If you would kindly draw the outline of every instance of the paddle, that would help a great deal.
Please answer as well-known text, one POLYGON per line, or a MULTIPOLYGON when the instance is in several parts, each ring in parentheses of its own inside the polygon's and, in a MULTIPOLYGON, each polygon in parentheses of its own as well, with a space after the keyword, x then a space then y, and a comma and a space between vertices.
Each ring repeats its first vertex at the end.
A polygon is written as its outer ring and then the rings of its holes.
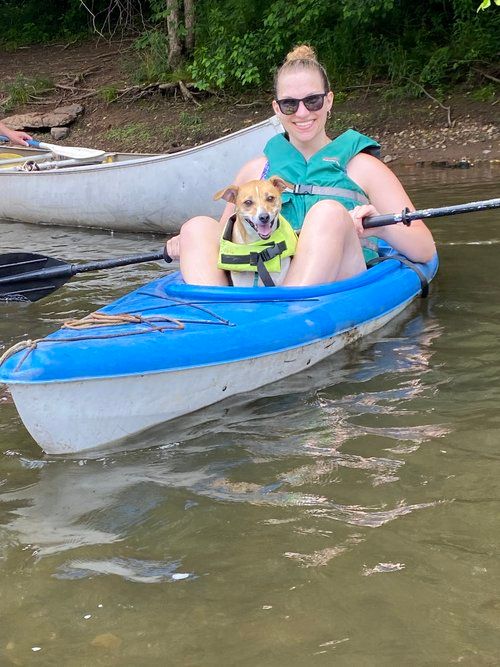
MULTIPOLYGON (((0 299, 36 301, 46 296, 61 286, 77 273, 86 272, 164 259, 168 262, 172 261, 163 250, 152 254, 131 256, 82 264, 68 264, 61 260, 41 255, 28 253, 11 253, 0 255, 0 299)), ((500 198, 444 207, 425 209, 412 212, 404 211, 400 214, 380 215, 363 221, 364 228, 370 228, 399 223, 410 224, 412 220, 446 216, 475 211, 481 211, 500 207, 500 198)))
POLYGON ((169 263, 173 260, 162 251, 155 253, 125 257, 81 264, 69 264, 61 260, 37 254, 16 252, 0 255, 0 300, 26 300, 34 302, 48 295, 63 285, 73 276, 80 273, 164 259, 169 263))
MULTIPOLYGON (((27 140, 28 145, 32 147, 48 150, 56 155, 76 159, 86 159, 99 157, 105 154, 104 150, 91 149, 80 147, 76 147, 60 146, 38 141, 34 139, 27 140)), ((0 135, 0 141, 9 141, 8 137, 4 135, 0 135)))
POLYGON ((412 212, 406 209, 400 214, 393 214, 383 215, 363 219, 363 227, 366 229, 400 223, 409 225, 413 220, 448 216, 470 212, 482 211, 500 207, 500 198, 497 198, 489 200, 479 201, 445 207, 424 209, 412 212))

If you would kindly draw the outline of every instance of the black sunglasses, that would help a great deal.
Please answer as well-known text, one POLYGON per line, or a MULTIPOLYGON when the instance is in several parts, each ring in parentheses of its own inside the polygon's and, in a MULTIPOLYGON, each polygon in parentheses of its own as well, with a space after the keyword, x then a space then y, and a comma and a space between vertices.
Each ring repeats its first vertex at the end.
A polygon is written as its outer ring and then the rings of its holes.
POLYGON ((296 113, 301 101, 308 111, 318 111, 323 107, 325 98, 328 93, 322 93, 320 94, 313 94, 301 99, 293 98, 284 98, 276 101, 281 112, 285 115, 290 115, 296 113))

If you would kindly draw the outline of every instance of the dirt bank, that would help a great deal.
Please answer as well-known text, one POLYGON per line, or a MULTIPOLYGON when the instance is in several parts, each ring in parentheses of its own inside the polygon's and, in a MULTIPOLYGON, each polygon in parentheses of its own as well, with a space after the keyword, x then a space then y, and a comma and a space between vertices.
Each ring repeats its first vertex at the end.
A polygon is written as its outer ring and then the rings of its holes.
MULTIPOLYGON (((61 144, 90 146, 110 150, 141 152, 172 152, 210 140, 268 117, 272 93, 247 94, 237 98, 216 96, 172 87, 141 89, 134 80, 135 61, 130 42, 108 44, 102 42, 79 45, 60 45, 24 48, 12 53, 0 52, 0 79, 3 89, 0 96, 5 101, 9 94, 8 85, 19 80, 19 76, 38 81, 49 80, 54 88, 37 92, 24 104, 19 104, 2 115, 50 109, 71 102, 78 102, 84 106, 85 112, 71 127, 69 135, 61 144)), ((482 103, 463 91, 457 91, 441 104, 425 95, 418 100, 388 101, 383 94, 385 89, 374 86, 341 91, 333 111, 329 129, 333 136, 351 126, 381 141, 386 162, 405 163, 436 162, 456 163, 462 159, 471 163, 500 160, 500 105, 497 96, 482 103)), ((37 132, 37 136, 51 142, 50 135, 37 132)))

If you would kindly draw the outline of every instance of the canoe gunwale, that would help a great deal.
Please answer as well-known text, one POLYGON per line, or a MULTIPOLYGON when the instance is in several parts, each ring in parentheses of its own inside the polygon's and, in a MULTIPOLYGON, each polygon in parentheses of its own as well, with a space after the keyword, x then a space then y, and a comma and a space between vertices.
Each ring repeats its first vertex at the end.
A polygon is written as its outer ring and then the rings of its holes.
MULTIPOLYGON (((111 170, 130 168, 145 165, 174 161, 179 158, 194 156, 208 148, 217 147, 249 134, 253 134, 260 129, 269 125, 279 128, 280 124, 275 115, 265 120, 227 135, 212 140, 208 142, 173 153, 157 154, 144 154, 136 155, 132 153, 128 154, 110 151, 102 157, 117 155, 126 157, 126 159, 120 159, 110 162, 89 163, 82 160, 82 164, 58 169, 39 171, 14 171, 0 170, 0 177, 4 176, 21 175, 25 177, 37 177, 51 175, 63 176, 69 174, 111 170)), ((26 156, 27 160, 35 155, 46 155, 47 151, 41 149, 38 154, 31 149, 31 154, 26 156)))

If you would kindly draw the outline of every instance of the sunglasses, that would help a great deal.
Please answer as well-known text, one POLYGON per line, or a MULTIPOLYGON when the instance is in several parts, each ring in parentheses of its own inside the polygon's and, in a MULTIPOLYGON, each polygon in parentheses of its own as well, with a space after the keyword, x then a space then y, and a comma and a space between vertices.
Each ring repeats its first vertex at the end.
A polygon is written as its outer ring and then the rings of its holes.
POLYGON ((301 101, 308 111, 318 111, 323 107, 325 98, 328 93, 322 93, 320 94, 313 94, 301 99, 293 98, 284 98, 276 101, 281 112, 285 115, 290 115, 296 113, 301 101))

